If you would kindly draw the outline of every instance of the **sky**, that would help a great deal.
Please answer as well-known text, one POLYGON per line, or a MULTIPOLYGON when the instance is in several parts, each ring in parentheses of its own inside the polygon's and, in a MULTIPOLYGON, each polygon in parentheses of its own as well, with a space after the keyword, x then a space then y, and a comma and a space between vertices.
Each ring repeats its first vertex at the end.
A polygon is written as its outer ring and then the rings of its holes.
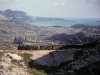
POLYGON ((31 15, 35 17, 52 17, 67 18, 100 18, 100 0, 0 0, 0 10, 3 11, 8 9, 15 10, 24 11, 31 15))

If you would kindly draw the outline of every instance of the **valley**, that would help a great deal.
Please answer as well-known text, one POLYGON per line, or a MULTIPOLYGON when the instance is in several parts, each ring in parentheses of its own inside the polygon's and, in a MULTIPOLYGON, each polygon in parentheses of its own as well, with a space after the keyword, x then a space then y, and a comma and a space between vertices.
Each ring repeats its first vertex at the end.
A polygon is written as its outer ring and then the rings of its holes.
POLYGON ((85 26, 82 28, 74 28, 78 26, 66 27, 62 26, 61 27, 55 26, 48 26, 46 27, 33 25, 20 22, 14 21, 4 20, 0 20, 0 35, 1 35, 0 39, 1 39, 0 41, 1 49, 4 49, 5 46, 5 49, 12 49, 16 48, 16 44, 17 43, 13 44, 15 36, 16 37, 25 38, 27 39, 27 41, 22 43, 34 44, 33 45, 36 43, 38 44, 40 43, 45 45, 46 44, 56 45, 61 44, 81 44, 85 43, 94 42, 94 41, 99 39, 100 37, 100 30, 99 26, 97 27, 98 26, 93 27, 91 26, 85 27, 88 25, 79 25, 79 26, 85 26), (9 47, 7 48, 6 46, 8 45, 9 47), (15 46, 14 48, 12 47, 15 46))

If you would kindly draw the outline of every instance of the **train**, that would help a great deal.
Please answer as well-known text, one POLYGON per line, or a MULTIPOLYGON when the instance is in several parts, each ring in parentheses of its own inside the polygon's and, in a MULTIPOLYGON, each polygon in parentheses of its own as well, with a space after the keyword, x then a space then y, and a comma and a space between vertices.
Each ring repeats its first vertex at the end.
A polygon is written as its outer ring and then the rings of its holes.
POLYGON ((20 45, 18 46, 18 50, 61 50, 74 49, 78 49, 89 48, 93 48, 99 44, 100 44, 100 42, 95 42, 91 43, 84 44, 80 44, 66 45, 39 45, 37 46, 33 45, 35 46, 31 45, 20 45))
POLYGON ((64 46, 62 45, 40 45, 36 46, 28 45, 19 45, 18 48, 18 50, 56 50, 62 47, 64 46))

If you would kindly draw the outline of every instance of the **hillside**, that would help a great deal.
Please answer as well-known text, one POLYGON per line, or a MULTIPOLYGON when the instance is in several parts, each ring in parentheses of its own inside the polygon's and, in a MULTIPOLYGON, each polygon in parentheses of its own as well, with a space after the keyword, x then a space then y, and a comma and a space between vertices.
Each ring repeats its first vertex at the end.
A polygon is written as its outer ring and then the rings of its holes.
MULTIPOLYGON (((47 64, 43 63, 42 64, 38 63, 40 61, 41 63, 42 59, 41 61, 42 57, 43 59, 48 58, 48 56, 51 54, 48 54, 44 56, 37 59, 36 59, 37 62, 35 62, 35 60, 33 60, 29 62, 30 69, 31 68, 33 68, 34 67, 38 69, 39 70, 43 70, 49 75, 99 75, 100 73, 100 43, 99 45, 91 49, 84 49, 76 50, 78 49, 74 50, 70 50, 69 52, 64 52, 63 54, 63 51, 62 51, 56 55, 53 51, 52 53, 54 53, 54 55, 52 54, 54 58, 54 59, 49 60, 49 61, 48 65, 50 63, 52 63, 50 62, 57 63, 60 61, 70 58, 69 54, 70 56, 71 54, 73 58, 70 60, 65 61, 59 64, 60 65, 52 66, 46 66, 47 64), (65 54, 68 53, 67 55, 65 54), (57 56, 59 57, 56 57, 57 56)), ((43 61, 45 62, 45 61, 48 62, 48 60, 43 61)))
POLYGON ((61 42, 65 42, 67 44, 82 44, 91 42, 95 42, 94 41, 99 39, 99 37, 94 38, 94 36, 87 36, 87 34, 83 32, 79 32, 77 33, 73 34, 69 34, 63 33, 61 34, 57 34, 47 39, 50 40, 56 41, 54 40, 60 40, 61 42))
POLYGON ((15 37, 19 37, 26 38, 29 42, 27 43, 31 44, 30 43, 34 44, 36 41, 39 45, 40 42, 43 46, 43 42, 45 44, 54 44, 52 45, 59 44, 79 44, 92 42, 99 39, 100 35, 100 29, 96 28, 98 29, 94 28, 94 29, 90 27, 89 29, 85 29, 85 30, 81 28, 77 28, 76 30, 76 28, 66 27, 57 27, 53 26, 55 27, 52 26, 46 27, 33 25, 20 22, 7 20, 0 20, 0 36, 1 34, 0 40, 1 38, 0 43, 0 49, 18 49, 15 47, 17 46, 11 43, 13 42, 15 37))
POLYGON ((58 69, 56 70, 55 75, 59 75, 57 74, 61 75, 65 74, 72 75, 99 75, 100 73, 100 43, 98 46, 93 48, 94 49, 83 49, 79 51, 75 51, 74 57, 73 55, 74 61, 73 59, 70 63, 64 64, 58 69))
POLYGON ((0 75, 48 75, 42 70, 37 70, 36 68, 32 69, 28 67, 28 62, 31 61, 30 55, 31 57, 32 55, 28 53, 23 52, 25 53, 21 54, 20 51, 19 52, 15 50, 15 52, 14 50, 12 54, 12 51, 6 50, 7 51, 1 50, 0 51, 0 75))
POLYGON ((71 26, 71 28, 80 29, 86 30, 91 29, 91 30, 96 29, 100 29, 100 26, 90 26, 82 24, 78 24, 71 26))

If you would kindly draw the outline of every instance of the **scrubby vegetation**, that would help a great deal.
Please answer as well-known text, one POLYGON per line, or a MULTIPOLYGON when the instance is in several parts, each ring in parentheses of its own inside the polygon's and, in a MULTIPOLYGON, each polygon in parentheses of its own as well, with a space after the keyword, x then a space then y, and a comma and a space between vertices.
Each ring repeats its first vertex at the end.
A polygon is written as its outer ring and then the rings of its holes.
POLYGON ((29 71, 32 75, 48 75, 43 71, 45 70, 40 70, 36 69, 36 67, 31 68, 29 67, 29 63, 31 60, 31 58, 29 58, 33 55, 26 53, 24 53, 23 56, 23 61, 24 61, 26 66, 28 67, 29 71))
POLYGON ((30 55, 31 57, 31 54, 25 53, 23 55, 23 61, 25 62, 26 66, 28 66, 28 62, 32 61, 31 60, 30 55))
POLYGON ((31 61, 31 58, 30 57, 31 57, 31 54, 27 53, 22 54, 23 59, 22 60, 17 60, 17 59, 15 59, 10 54, 13 54, 8 51, 5 51, 5 52, 2 51, 2 52, 0 52, 0 75, 2 70, 2 73, 4 75, 6 74, 7 75, 7 74, 13 75, 13 74, 11 74, 11 73, 15 72, 15 75, 17 73, 17 75, 20 75, 21 74, 21 75, 25 75, 25 72, 29 74, 26 74, 26 75, 48 75, 44 72, 44 70, 38 70, 38 69, 36 69, 35 67, 34 68, 29 68, 28 63, 29 61, 31 61), (3 63, 4 65, 1 65, 3 63), (7 70, 7 72, 4 71, 7 70), (17 73, 17 71, 20 73, 17 73), (24 73, 21 73, 21 72, 24 72, 24 73), (15 70, 15 71, 12 71, 15 70), (5 59, 3 60, 3 59, 5 59), (6 68, 4 69, 4 68, 6 68), (22 70, 20 71, 20 70, 22 70), (10 72, 12 72, 10 73, 10 72), (5 65, 6 65, 6 66, 5 65), (19 70, 19 71, 18 70, 19 70))
POLYGON ((12 64, 22 67, 26 66, 24 65, 22 60, 20 60, 12 59, 11 62, 12 64))
POLYGON ((75 51, 74 56, 75 61, 77 59, 78 59, 84 55, 84 52, 81 50, 77 51, 75 51))
POLYGON ((17 44, 13 44, 9 42, 10 43, 6 42, 2 42, 4 43, 0 43, 0 50, 17 50, 17 46, 19 46, 17 44))
POLYGON ((31 75, 48 75, 42 70, 38 70, 34 68, 32 69, 30 69, 28 70, 31 75))
POLYGON ((0 60, 1 62, 4 54, 3 52, 0 52, 0 60))

